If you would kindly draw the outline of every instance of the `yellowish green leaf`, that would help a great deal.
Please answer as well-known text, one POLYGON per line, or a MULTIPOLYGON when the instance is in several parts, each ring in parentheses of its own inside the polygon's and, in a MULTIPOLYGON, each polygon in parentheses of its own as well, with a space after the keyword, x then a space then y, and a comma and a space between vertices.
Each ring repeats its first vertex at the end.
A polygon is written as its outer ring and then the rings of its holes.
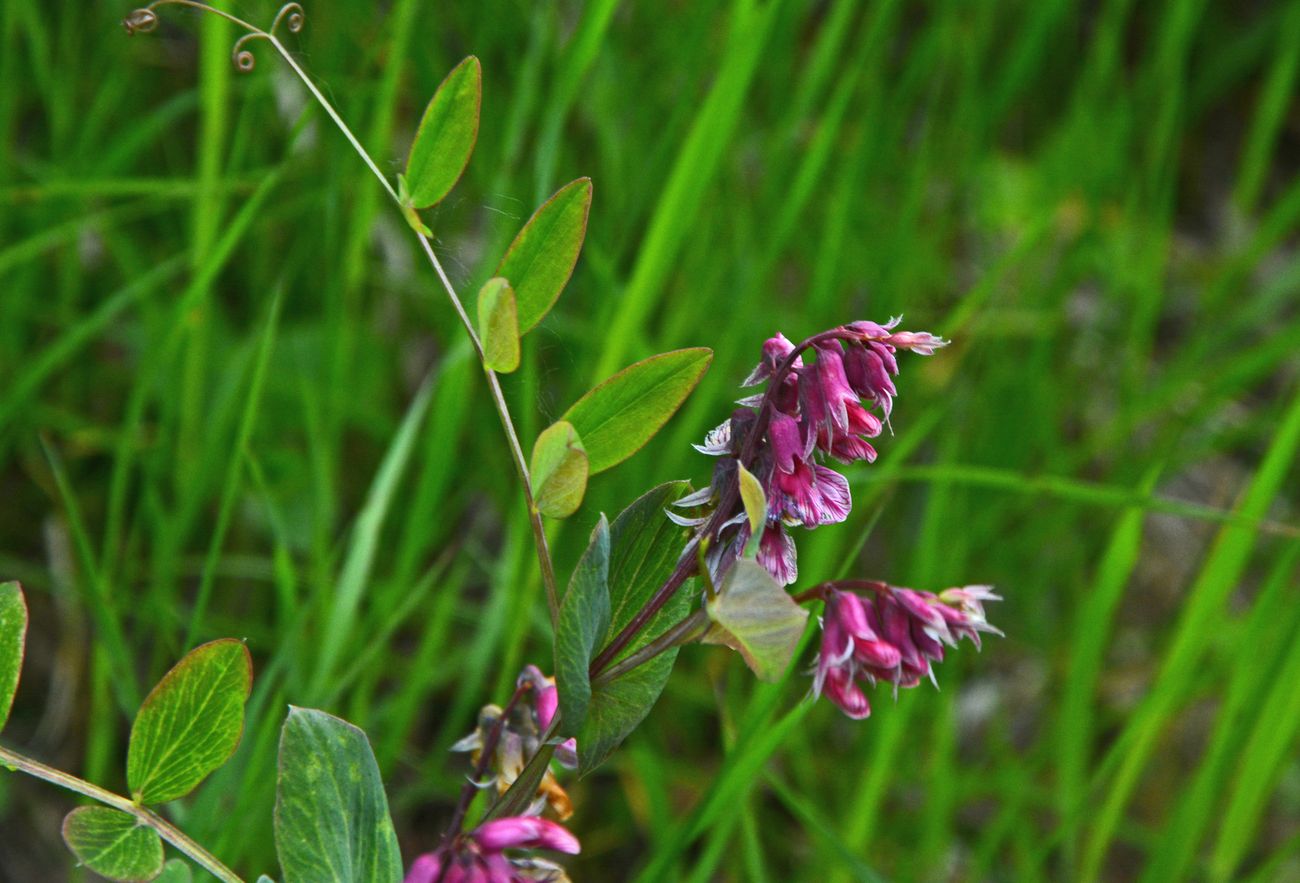
POLYGON ((486 282, 479 291, 477 303, 478 331, 483 348, 486 368, 502 373, 514 372, 518 367, 520 360, 520 344, 515 294, 509 282, 504 277, 494 277, 486 282))

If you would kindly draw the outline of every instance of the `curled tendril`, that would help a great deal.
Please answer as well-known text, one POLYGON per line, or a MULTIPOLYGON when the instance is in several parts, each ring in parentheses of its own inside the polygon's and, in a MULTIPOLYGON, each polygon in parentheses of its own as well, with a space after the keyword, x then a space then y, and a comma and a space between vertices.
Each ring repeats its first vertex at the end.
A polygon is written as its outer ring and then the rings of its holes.
POLYGON ((287 19, 287 27, 290 33, 297 33, 301 31, 305 23, 305 13, 301 5, 295 1, 285 4, 278 12, 268 33, 274 34, 282 21, 287 19))
POLYGON ((123 19, 123 26, 129 36, 137 33, 147 33, 155 30, 158 23, 158 17, 151 9, 144 8, 134 10, 123 19))
POLYGON ((270 35, 259 33, 249 33, 239 38, 232 48, 231 56, 233 64, 238 71, 245 73, 252 71, 256 63, 255 57, 251 50, 244 48, 248 42, 258 39, 268 39, 270 35))
POLYGON ((249 32, 239 38, 232 48, 232 62, 239 72, 248 72, 254 69, 256 62, 254 54, 246 46, 251 40, 262 39, 276 42, 275 33, 283 21, 289 33, 300 33, 305 23, 305 12, 298 2, 288 2, 279 9, 269 30, 264 31, 232 15, 198 0, 156 0, 148 6, 132 11, 122 22, 128 35, 151 32, 157 27, 158 17, 153 9, 165 5, 182 5, 214 13, 235 23, 249 32))

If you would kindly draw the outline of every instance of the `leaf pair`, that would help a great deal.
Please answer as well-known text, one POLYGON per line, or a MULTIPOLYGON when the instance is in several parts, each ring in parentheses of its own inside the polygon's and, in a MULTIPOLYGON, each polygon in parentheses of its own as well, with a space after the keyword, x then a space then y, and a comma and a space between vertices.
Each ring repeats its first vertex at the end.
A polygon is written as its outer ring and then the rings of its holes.
POLYGON ((479 334, 483 347, 486 367, 505 373, 516 370, 519 363, 519 339, 535 327, 554 305, 571 277, 584 242, 592 195, 592 184, 589 178, 580 178, 561 188, 537 210, 517 235, 498 266, 494 276, 480 289, 477 308, 479 334))
MULTIPOLYGON (((671 574, 685 544, 684 532, 664 516, 664 509, 690 490, 687 482, 671 482, 652 489, 627 508, 609 526, 603 515, 592 535, 591 542, 575 570, 562 604, 555 642, 555 665, 563 735, 577 735, 580 773, 584 775, 599 765, 648 714, 670 675, 677 652, 676 647, 610 682, 593 687, 589 674, 590 661, 629 622, 671 574)), ((623 659, 663 633, 689 612, 692 589, 685 585, 614 661, 623 659)))
MULTIPOLYGON (((185 796, 234 753, 242 733, 245 703, 251 690, 252 674, 251 659, 245 646, 236 639, 222 639, 202 645, 189 653, 161 679, 144 701, 133 723, 128 749, 127 780, 134 801, 141 805, 164 803, 185 796)), ((112 880, 149 881, 164 873, 163 847, 158 834, 128 813, 105 806, 86 806, 73 810, 65 819, 62 837, 83 865, 112 880)), ((186 879, 179 870, 172 868, 168 879, 186 879)))
MULTIPOLYGON (((150 691, 133 723, 128 750, 127 779, 134 801, 140 805, 163 803, 184 796, 231 756, 238 744, 243 726, 244 704, 251 688, 251 660, 243 644, 231 638, 203 645, 188 654, 150 691)), ((81 806, 65 818, 62 836, 84 865, 112 880, 151 881, 164 872, 163 849, 159 835, 127 812, 104 806, 81 806)), ((17 581, 0 584, 0 730, 7 721, 19 680, 24 653, 28 616, 24 595, 17 581)))
POLYGON ((643 447, 678 409, 703 376, 711 361, 712 351, 706 348, 690 348, 653 356, 624 369, 583 395, 559 420, 540 435, 533 449, 531 473, 538 510, 551 517, 564 518, 576 511, 583 498, 588 477, 617 465, 643 447))
MULTIPOLYGON (((133 723, 128 750, 127 779, 135 803, 144 805, 166 802, 184 796, 232 755, 242 734, 244 704, 251 688, 251 660, 243 644, 231 638, 203 645, 188 654, 150 691, 133 723)), ((129 881, 156 879, 164 870, 162 843, 157 833, 126 812, 103 806, 83 806, 71 812, 64 821, 63 838, 85 866, 110 879, 129 881)), ((18 683, 24 652, 28 618, 25 600, 18 582, 0 583, 0 729, 7 720, 18 683)))
MULTIPOLYGON (((535 212, 514 240, 491 279, 480 289, 477 307, 477 325, 487 368, 508 373, 519 366, 519 338, 537 325, 555 303, 573 272, 585 235, 592 194, 591 180, 582 177, 560 189, 535 212)), ((423 235, 429 233, 415 210, 431 207, 444 199, 462 176, 475 147, 481 114, 482 76, 480 60, 470 55, 446 76, 427 106, 408 155, 406 171, 399 181, 403 209, 411 226, 423 235)))

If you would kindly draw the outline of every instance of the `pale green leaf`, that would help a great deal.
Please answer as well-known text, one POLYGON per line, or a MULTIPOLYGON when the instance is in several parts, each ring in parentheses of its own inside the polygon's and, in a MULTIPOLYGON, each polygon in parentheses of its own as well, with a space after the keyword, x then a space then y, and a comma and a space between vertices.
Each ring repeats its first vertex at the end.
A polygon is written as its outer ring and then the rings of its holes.
POLYGON ((84 806, 73 810, 65 818, 62 830, 64 840, 81 864, 107 879, 129 883, 154 880, 162 872, 164 855, 160 836, 151 828, 140 824, 135 817, 119 810, 103 806, 84 806))
POLYGON ((589 665, 595 650, 606 634, 610 620, 610 600, 608 582, 610 535, 608 522, 602 513, 586 550, 574 570, 561 605, 554 646, 555 666, 561 724, 561 735, 571 735, 579 732, 585 720, 591 695, 589 665))
POLYGON ((520 344, 515 295, 510 283, 503 277, 494 277, 486 282, 479 291, 477 303, 478 332, 484 351, 485 366, 493 371, 508 373, 517 369, 520 362, 520 344))
POLYGON ((427 106, 409 153, 405 174, 407 194, 413 208, 425 208, 440 202, 455 185, 468 163, 476 142, 479 125, 481 98, 481 64, 475 56, 469 56, 454 68, 441 83, 427 106))
POLYGON ((715 597, 705 602, 713 625, 703 638, 705 643, 725 644, 740 652, 749 666, 761 680, 774 681, 780 678, 793 659, 806 624, 808 612, 797 604, 763 567, 752 560, 743 559, 737 561, 727 573, 715 597))
POLYGON ((24 653, 28 616, 25 598, 18 582, 7 582, 0 585, 0 730, 5 726, 19 682, 24 653))
POLYGON ((597 474, 625 460, 647 443, 681 405, 703 376, 711 361, 712 351, 707 348, 689 348, 657 355, 631 365, 601 383, 583 396, 560 418, 573 424, 583 441, 590 463, 590 474, 597 474))
POLYGON ((756 554, 766 522, 767 503, 765 493, 759 481, 743 464, 737 462, 740 494, 751 532, 749 540, 744 551, 744 557, 752 557, 756 554))
POLYGON ((399 883, 403 876, 402 863, 379 770, 366 734, 355 726, 322 711, 291 707, 281 733, 274 822, 276 847, 284 883, 399 883))
POLYGON ((170 670, 144 700, 133 725, 128 748, 127 779, 133 798, 145 804, 163 803, 184 796, 230 757, 238 745, 242 733, 245 704, 252 685, 252 662, 246 647, 237 639, 220 639, 195 648, 170 670))
POLYGON ((531 458, 530 471, 538 511, 550 517, 564 518, 574 513, 580 506, 585 493, 588 475, 588 459, 582 442, 572 424, 561 421, 550 426, 540 434, 534 446, 531 458))
POLYGON ((589 178, 580 178, 560 189, 536 211, 513 241, 494 274, 510 280, 516 294, 519 334, 526 334, 549 312, 571 277, 583 244, 592 195, 592 184, 589 178))

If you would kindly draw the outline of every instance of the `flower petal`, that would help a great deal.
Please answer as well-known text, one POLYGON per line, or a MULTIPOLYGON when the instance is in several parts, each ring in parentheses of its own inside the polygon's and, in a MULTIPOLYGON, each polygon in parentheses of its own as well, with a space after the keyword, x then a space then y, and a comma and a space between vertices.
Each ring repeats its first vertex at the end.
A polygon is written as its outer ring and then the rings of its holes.
POLYGON ((558 823, 535 817, 508 817, 487 822, 474 831, 473 837, 484 850, 498 851, 511 848, 541 848, 573 854, 580 852, 580 844, 574 835, 558 823))

